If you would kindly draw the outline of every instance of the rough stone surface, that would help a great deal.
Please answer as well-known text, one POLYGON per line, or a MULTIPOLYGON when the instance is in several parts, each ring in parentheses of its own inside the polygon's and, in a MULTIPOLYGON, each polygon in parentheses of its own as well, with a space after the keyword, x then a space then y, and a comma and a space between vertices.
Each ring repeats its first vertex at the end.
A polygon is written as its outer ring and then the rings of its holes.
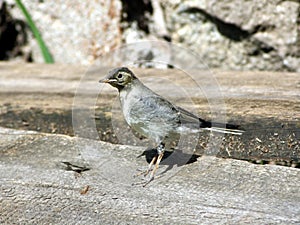
POLYGON ((226 1, 209 1, 204 0, 188 1, 163 1, 165 8, 166 16, 168 23, 168 27, 171 32, 173 41, 182 43, 200 54, 205 62, 212 67, 218 67, 226 69, 250 70, 288 70, 299 71, 299 45, 299 19, 300 3, 296 1, 267 0, 249 1, 230 0, 226 1))
MULTIPOLYGON (((211 68, 218 68, 236 70, 261 70, 300 71, 300 41, 299 29, 300 19, 300 1, 264 0, 245 1, 233 0, 222 1, 200 0, 170 1, 156 0, 136 2, 131 5, 125 1, 113 0, 115 1, 97 0, 87 2, 79 1, 23 1, 24 3, 29 10, 41 31, 56 61, 62 63, 71 63, 90 64, 96 62, 99 56, 122 44, 134 43, 143 40, 170 40, 174 43, 187 47, 199 54, 204 62, 211 68)), ((30 39, 30 45, 33 50, 33 58, 37 63, 42 61, 41 55, 35 40, 30 39)), ((11 14, 18 19, 24 17, 15 6, 11 14)), ((156 53, 147 51, 142 53, 142 58, 147 58, 156 53)), ((15 3, 11 0, 7 0, 11 4, 15 3)))
MULTIPOLYGON (((32 16, 32 18, 41 32, 42 35, 56 62, 60 63, 85 64, 93 63, 96 58, 113 48, 120 45, 121 41, 120 26, 120 22, 121 4, 119 0, 96 0, 90 1, 70 0, 48 1, 38 1, 24 0, 22 1, 32 16)), ((38 45, 35 39, 31 38, 29 42, 33 52, 33 57, 35 62, 44 62, 38 45)), ((16 5, 12 11, 14 17, 25 20, 22 13, 16 5)), ((15 4, 14 1, 6 1, 12 5, 15 4)))
POLYGON ((294 168, 280 167, 272 165, 260 166, 241 161, 228 159, 220 159, 213 157, 202 157, 193 163, 182 166, 173 165, 172 167, 163 164, 159 170, 161 177, 156 179, 145 188, 138 185, 132 186, 132 182, 136 182, 140 180, 132 177, 136 168, 147 165, 144 157, 135 158, 143 152, 143 148, 138 147, 114 145, 98 141, 79 138, 72 138, 62 135, 57 135, 15 130, 0 128, 0 205, 1 209, 0 220, 1 224, 149 224, 157 223, 164 224, 300 224, 300 218, 300 170, 294 168), (86 171, 78 174, 78 168, 86 171))

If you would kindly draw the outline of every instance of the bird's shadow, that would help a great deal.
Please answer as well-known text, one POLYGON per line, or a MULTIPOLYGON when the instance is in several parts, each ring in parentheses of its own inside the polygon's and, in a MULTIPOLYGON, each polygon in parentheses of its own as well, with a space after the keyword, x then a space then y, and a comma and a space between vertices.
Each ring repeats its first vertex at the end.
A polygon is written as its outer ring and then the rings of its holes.
MULTIPOLYGON (((163 174, 170 170, 176 165, 179 167, 184 165, 189 164, 196 162, 198 157, 200 157, 201 156, 197 155, 190 153, 186 153, 181 150, 175 149, 172 151, 165 151, 161 162, 160 161, 160 165, 165 165, 169 166, 160 174, 163 174)), ((152 149, 147 149, 140 155, 137 157, 145 156, 145 158, 148 163, 149 164, 155 156, 159 155, 158 154, 156 149, 150 148, 152 149)))

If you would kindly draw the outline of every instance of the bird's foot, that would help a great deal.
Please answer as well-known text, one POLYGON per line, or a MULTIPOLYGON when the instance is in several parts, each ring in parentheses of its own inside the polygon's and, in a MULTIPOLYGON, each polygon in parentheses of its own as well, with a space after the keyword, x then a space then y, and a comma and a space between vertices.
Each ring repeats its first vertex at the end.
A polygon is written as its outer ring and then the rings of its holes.
POLYGON ((151 172, 148 178, 141 182, 134 183, 133 185, 142 185, 144 187, 152 181, 154 180, 154 177, 159 166, 161 160, 163 156, 163 152, 162 152, 157 156, 153 157, 152 161, 150 163, 148 169, 144 172, 143 170, 141 173, 137 174, 137 176, 142 175, 144 175, 145 178, 149 173, 151 170, 151 172))
POLYGON ((132 186, 140 186, 140 185, 144 187, 150 183, 150 182, 154 180, 154 176, 151 176, 147 178, 143 178, 143 181, 132 183, 132 186))
POLYGON ((142 169, 143 168, 139 169, 138 167, 137 171, 140 171, 132 176, 135 178, 139 176, 142 176, 142 174, 145 178, 149 173, 150 172, 153 170, 152 168, 142 169))
POLYGON ((154 178, 161 178, 162 176, 163 175, 158 175, 154 176, 151 172, 150 176, 147 177, 143 177, 142 180, 143 181, 132 183, 132 186, 140 186, 140 185, 144 187, 148 185, 148 184, 154 180, 154 178))
POLYGON ((152 168, 154 164, 155 161, 156 163, 157 157, 156 155, 155 158, 154 156, 148 167, 145 171, 145 169, 140 169, 140 170, 138 169, 140 172, 134 175, 134 177, 135 177, 139 176, 144 175, 145 178, 149 173, 149 172, 153 170, 153 168, 152 168))

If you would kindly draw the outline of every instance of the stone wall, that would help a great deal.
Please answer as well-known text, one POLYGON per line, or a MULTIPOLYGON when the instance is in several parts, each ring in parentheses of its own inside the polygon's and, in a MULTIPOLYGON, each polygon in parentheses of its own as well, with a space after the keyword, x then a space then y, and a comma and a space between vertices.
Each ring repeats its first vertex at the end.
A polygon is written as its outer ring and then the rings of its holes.
POLYGON ((201 0, 191 1, 187 0, 180 4, 179 1, 163 1, 163 5, 166 13, 167 22, 171 35, 173 41, 182 43, 200 54, 209 66, 214 67, 219 67, 224 69, 245 70, 300 70, 300 24, 299 26, 300 13, 299 2, 275 0, 257 0, 249 1, 229 0, 223 1, 201 0))
MULTIPOLYGON (((56 62, 60 63, 85 64, 89 64, 100 55, 121 44, 120 22, 121 5, 119 0, 94 0, 90 1, 70 0, 42 1, 22 0, 23 3, 31 14, 42 35, 56 62)), ((30 38, 28 44, 32 52, 34 62, 44 62, 36 41, 34 40, 30 31, 28 31, 30 38)), ((13 16, 24 20, 23 14, 15 4, 14 1, 7 1, 13 16)))
MULTIPOLYGON (((187 0, 183 1, 175 0, 151 0, 137 1, 103 0, 81 1, 77 0, 37 1, 22 0, 31 13, 55 59, 58 63, 89 64, 94 63, 98 57, 125 43, 131 43, 142 40, 167 40, 189 48, 198 53, 206 64, 212 68, 219 68, 227 70, 243 70, 300 71, 300 5, 299 1, 265 0, 242 1, 236 0, 217 1, 207 0, 187 0)), ((29 45, 32 52, 33 62, 43 62, 39 49, 35 40, 29 37, 29 45)), ((14 18, 24 19, 21 13, 12 0, 6 0, 14 18)))

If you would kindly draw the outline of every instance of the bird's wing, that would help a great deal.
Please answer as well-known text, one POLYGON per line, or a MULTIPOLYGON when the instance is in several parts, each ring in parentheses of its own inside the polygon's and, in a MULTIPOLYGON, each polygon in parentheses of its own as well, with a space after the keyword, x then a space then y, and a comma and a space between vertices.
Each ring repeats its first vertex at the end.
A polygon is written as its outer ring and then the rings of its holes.
POLYGON ((177 107, 177 108, 180 113, 180 120, 183 125, 193 125, 193 127, 197 126, 199 128, 203 128, 212 126, 210 125, 212 124, 208 121, 204 121, 206 120, 200 118, 194 114, 180 107, 177 107))
POLYGON ((167 100, 157 95, 150 95, 148 96, 141 96, 138 101, 133 104, 131 108, 131 117, 137 121, 146 122, 148 121, 152 123, 179 123, 179 112, 175 106, 167 100))

